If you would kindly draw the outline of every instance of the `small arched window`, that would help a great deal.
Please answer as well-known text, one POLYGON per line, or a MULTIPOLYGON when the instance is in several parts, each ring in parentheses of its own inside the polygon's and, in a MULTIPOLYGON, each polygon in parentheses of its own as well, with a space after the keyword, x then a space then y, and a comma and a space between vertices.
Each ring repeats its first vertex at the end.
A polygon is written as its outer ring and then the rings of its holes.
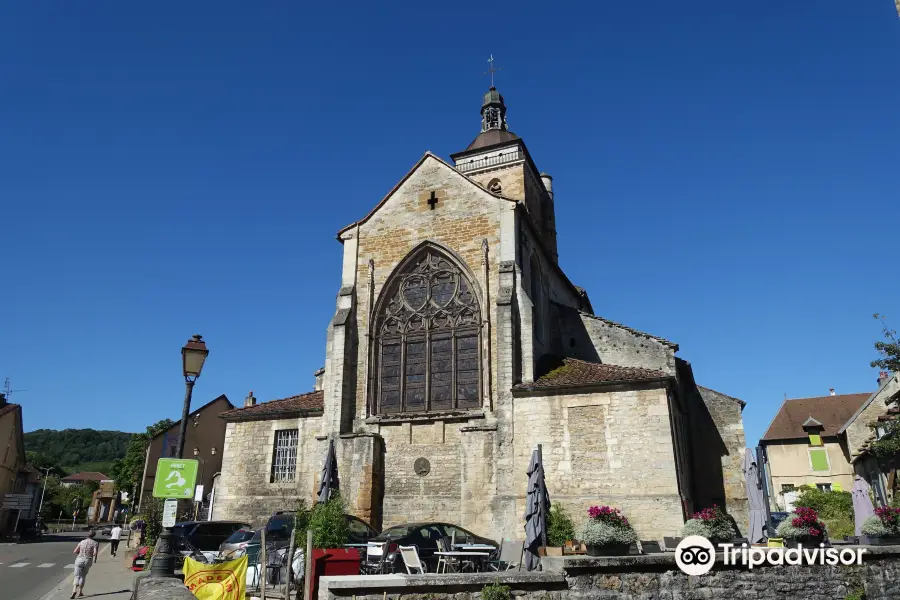
POLYGON ((429 245, 413 252, 385 284, 374 321, 374 379, 375 413, 382 414, 440 411, 480 407, 480 342, 481 320, 479 303, 471 281, 450 257, 434 246, 429 245))
POLYGON ((487 187, 489 191, 498 194, 502 193, 502 184, 498 178, 494 178, 489 182, 487 187))

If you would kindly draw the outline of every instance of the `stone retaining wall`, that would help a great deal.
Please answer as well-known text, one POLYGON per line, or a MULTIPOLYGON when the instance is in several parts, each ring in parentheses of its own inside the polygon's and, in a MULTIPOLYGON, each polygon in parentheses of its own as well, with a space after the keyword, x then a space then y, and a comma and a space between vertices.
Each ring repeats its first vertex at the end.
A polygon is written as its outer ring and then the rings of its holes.
POLYGON ((320 581, 320 600, 478 600, 483 586, 497 582, 508 585, 517 600, 567 600, 571 599, 646 600, 743 599, 780 600, 844 599, 863 589, 867 600, 900 599, 900 546, 866 547, 863 564, 858 566, 798 566, 742 568, 722 566, 720 554, 715 568, 708 574, 695 577, 686 576, 676 567, 673 553, 623 557, 550 557, 544 559, 545 571, 535 573, 513 572, 501 573, 326 577, 320 581))

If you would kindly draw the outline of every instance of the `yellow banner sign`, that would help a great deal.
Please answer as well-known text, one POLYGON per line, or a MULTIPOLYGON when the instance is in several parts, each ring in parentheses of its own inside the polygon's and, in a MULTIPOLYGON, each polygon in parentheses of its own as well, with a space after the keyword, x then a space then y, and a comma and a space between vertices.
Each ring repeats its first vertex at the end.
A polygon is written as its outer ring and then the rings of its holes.
POLYGON ((246 577, 248 562, 247 555, 237 560, 216 564, 203 564, 189 558, 185 559, 183 570, 185 586, 200 600, 245 600, 246 577))

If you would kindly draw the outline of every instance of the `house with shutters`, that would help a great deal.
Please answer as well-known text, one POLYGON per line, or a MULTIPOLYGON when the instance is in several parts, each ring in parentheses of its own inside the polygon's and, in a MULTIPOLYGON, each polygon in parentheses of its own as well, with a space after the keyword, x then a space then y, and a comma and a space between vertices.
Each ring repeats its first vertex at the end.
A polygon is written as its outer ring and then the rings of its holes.
POLYGON ((828 396, 791 399, 786 398, 760 441, 760 445, 765 451, 769 467, 769 494, 776 508, 789 511, 802 486, 812 486, 822 490, 848 491, 852 490, 854 473, 846 437, 840 430, 869 400, 871 393, 837 394, 832 390, 828 396))

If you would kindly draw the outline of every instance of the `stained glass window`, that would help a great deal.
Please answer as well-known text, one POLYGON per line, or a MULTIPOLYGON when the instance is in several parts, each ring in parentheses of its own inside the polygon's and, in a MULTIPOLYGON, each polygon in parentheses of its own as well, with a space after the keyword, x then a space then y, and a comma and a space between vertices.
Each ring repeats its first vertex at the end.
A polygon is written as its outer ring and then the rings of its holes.
POLYGON ((476 408, 480 405, 480 308, 471 283, 456 263, 435 248, 429 246, 417 252, 387 284, 375 320, 374 382, 375 410, 380 414, 439 411, 476 408))

